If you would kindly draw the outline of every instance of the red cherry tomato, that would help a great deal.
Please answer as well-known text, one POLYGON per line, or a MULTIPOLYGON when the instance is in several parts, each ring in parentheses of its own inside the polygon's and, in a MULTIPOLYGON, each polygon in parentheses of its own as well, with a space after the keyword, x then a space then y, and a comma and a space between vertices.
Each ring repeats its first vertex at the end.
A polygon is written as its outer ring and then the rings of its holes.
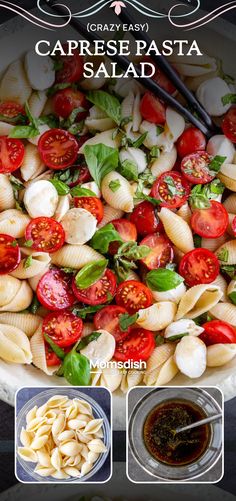
POLYGON ((120 306, 112 305, 108 305, 110 306, 106 306, 96 313, 93 320, 95 327, 97 330, 101 329, 105 329, 115 337, 116 341, 120 341, 126 337, 130 331, 130 327, 128 327, 126 331, 122 330, 119 323, 120 316, 127 313, 126 309, 120 306))
POLYGON ((188 198, 190 194, 190 185, 183 177, 179 172, 174 171, 170 171, 162 174, 154 183, 151 192, 151 196, 161 201, 160 206, 163 207, 172 208, 170 209, 181 207, 185 203, 188 198))
MULTIPOLYGON (((155 64, 154 65, 156 69, 154 76, 151 78, 156 82, 157 82, 159 86, 165 90, 168 94, 174 94, 176 90, 176 89, 172 83, 162 70, 155 64)), ((149 62, 153 64, 153 61, 152 61, 150 56, 145 56, 143 59, 144 62, 149 62)))
POLYGON ((219 262, 216 256, 211 251, 202 248, 198 248, 191 251, 184 255, 180 262, 179 269, 179 273, 184 279, 187 285, 190 287, 201 284, 206 284, 210 283, 214 281, 218 275, 220 270, 219 262))
POLYGON ((174 257, 174 251, 170 241, 164 234, 158 235, 160 234, 153 234, 145 237, 140 243, 140 245, 144 245, 149 246, 151 250, 147 257, 142 259, 142 263, 146 265, 149 270, 156 269, 160 267, 165 267, 167 264, 172 262, 174 257))
POLYGON ((207 152, 203 151, 199 151, 188 155, 182 159, 181 165, 181 169, 182 173, 187 180, 191 183, 198 184, 205 184, 211 182, 214 178, 216 176, 211 174, 208 166, 210 165, 211 159, 207 152))
POLYGON ((162 223, 159 219, 157 209, 151 202, 147 201, 143 201, 136 207, 130 217, 130 221, 136 226, 137 231, 139 235, 144 236, 154 233, 164 231, 162 223))
MULTIPOLYGON (((126 219, 120 218, 121 219, 112 220, 111 222, 119 234, 123 241, 123 242, 136 241, 137 239, 137 231, 135 225, 131 222, 126 219)), ((109 253, 113 255, 116 254, 117 251, 121 243, 117 242, 111 242, 109 246, 109 253)))
POLYGON ((39 152, 43 162, 49 167, 56 170, 60 169, 64 169, 72 165, 75 161, 77 157, 78 153, 78 144, 74 136, 67 131, 60 129, 51 129, 43 133, 39 140, 38 145, 39 152))
POLYGON ((82 334, 83 323, 81 319, 72 313, 65 311, 60 312, 54 312, 49 314, 44 318, 42 327, 43 333, 47 335, 54 343, 63 348, 71 345, 78 341, 82 334))
MULTIPOLYGON (((57 60, 63 67, 56 72, 56 83, 71 83, 79 81, 83 77, 84 58, 80 55, 78 49, 73 49, 73 55, 60 56, 57 60)), ((64 44, 63 48, 66 53, 68 49, 68 44, 64 44)))
POLYGON ((5 174, 13 172, 21 166, 23 161, 25 149, 23 144, 21 140, 17 139, 9 138, 6 136, 0 136, 0 173, 5 173, 5 174))
POLYGON ((79 289, 76 285, 75 280, 72 281, 72 288, 75 295, 78 300, 79 301, 85 304, 93 305, 97 305, 106 303, 115 293, 116 289, 116 278, 114 274, 111 270, 107 269, 104 274, 99 280, 89 287, 85 289, 79 289))
POLYGON ((61 360, 51 348, 49 344, 45 342, 45 347, 46 363, 48 367, 54 367, 61 365, 62 361, 61 360))
POLYGON ((223 235, 228 227, 229 221, 228 214, 224 206, 220 203, 216 201, 210 201, 210 207, 203 209, 194 209, 191 219, 191 226, 195 233, 205 238, 217 238, 223 235))
POLYGON ((103 218, 104 210, 104 209, 103 205, 100 199, 96 197, 91 196, 86 196, 84 197, 75 197, 74 200, 74 204, 76 208, 82 208, 88 211, 93 215, 95 216, 99 224, 103 218))
POLYGON ((17 117, 21 115, 25 115, 25 111, 23 106, 22 106, 18 103, 11 101, 5 101, 7 102, 2 102, 0 105, 0 110, 1 120, 6 121, 11 121, 11 119, 17 119, 17 117))
POLYGON ((51 253, 55 252, 63 246, 65 239, 65 233, 62 225, 58 222, 52 218, 44 217, 39 217, 31 220, 29 224, 27 225, 25 233, 25 240, 33 240, 32 248, 37 251, 42 252, 46 252, 51 253))
POLYGON ((234 143, 236 143, 236 107, 232 107, 227 113, 224 118, 221 125, 224 134, 228 139, 234 143))
POLYGON ((224 344, 236 343, 236 329, 230 324, 226 322, 219 320, 213 320, 203 324, 202 327, 206 330, 199 336, 206 345, 208 346, 221 343, 224 344))
POLYGON ((78 163, 67 169, 65 171, 58 174, 60 180, 67 183, 70 188, 74 188, 73 187, 87 182, 91 180, 91 176, 87 166, 83 160, 80 161, 80 157, 79 155, 78 163))
POLYGON ((75 108, 83 108, 85 111, 78 112, 76 119, 78 122, 86 118, 87 114, 87 110, 89 109, 90 105, 85 96, 81 91, 75 90, 71 88, 66 88, 55 93, 52 99, 52 105, 54 113, 59 117, 68 118, 69 116, 75 108))
POLYGON ((51 269, 45 273, 39 281, 36 292, 39 302, 46 308, 53 311, 57 311, 65 309, 70 307, 74 304, 75 298, 71 289, 71 276, 58 269, 51 269))
POLYGON ((166 120, 166 112, 165 107, 159 99, 152 94, 148 92, 146 92, 142 98, 141 100, 140 107, 140 111, 143 118, 143 119, 156 124, 164 124, 166 120))
POLYGON ((120 341, 116 345, 116 349, 114 354, 114 358, 119 361, 125 362, 130 360, 137 361, 144 361, 148 359, 154 350, 155 344, 154 336, 152 332, 141 328, 132 329, 132 330, 127 336, 126 338, 120 341))
POLYGON ((16 240, 11 236, 4 234, 0 234, 0 275, 7 274, 11 272, 17 268, 19 264, 21 259, 21 255, 20 248, 16 240))
POLYGON ((152 305, 153 301, 151 292, 143 283, 133 280, 123 281, 118 287, 115 299, 117 304, 122 307, 126 308, 127 311, 131 314, 136 313, 139 309, 143 309, 148 307, 152 305))
POLYGON ((190 154, 200 150, 204 150, 206 147, 206 139, 202 132, 198 129, 195 127, 189 127, 189 128, 185 130, 179 138, 177 142, 177 147, 178 155, 182 158, 190 154))
POLYGON ((232 221, 231 226, 231 228, 235 237, 236 237, 236 216, 235 216, 232 221))

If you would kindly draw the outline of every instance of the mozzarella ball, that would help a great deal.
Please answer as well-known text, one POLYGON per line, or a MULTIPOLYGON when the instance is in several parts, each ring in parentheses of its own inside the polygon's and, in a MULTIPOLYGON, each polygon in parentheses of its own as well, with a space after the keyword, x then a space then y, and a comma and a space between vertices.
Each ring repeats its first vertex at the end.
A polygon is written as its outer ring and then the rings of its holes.
POLYGON ((222 98, 226 95, 230 93, 229 87, 225 81, 219 77, 214 78, 210 79, 203 82, 201 84, 198 88, 196 94, 198 99, 202 105, 210 115, 215 116, 220 116, 227 112, 230 108, 232 104, 223 105, 222 98))
POLYGON ((58 204, 59 197, 57 191, 51 182, 44 180, 39 180, 31 183, 26 189, 24 196, 24 203, 27 211, 32 218, 41 217, 39 216, 51 217, 54 215, 56 208, 58 204))
POLYGON ((95 233, 97 224, 97 219, 88 211, 84 209, 80 208, 73 208, 68 211, 62 219, 61 222, 65 232, 65 241, 70 244, 82 245, 89 241, 95 233))
POLYGON ((223 163, 233 163, 233 161, 235 153, 235 149, 233 143, 227 138, 222 134, 221 134, 211 137, 209 141, 208 141, 207 148, 206 148, 208 153, 213 156, 213 157, 217 155, 226 157, 226 159, 223 163))

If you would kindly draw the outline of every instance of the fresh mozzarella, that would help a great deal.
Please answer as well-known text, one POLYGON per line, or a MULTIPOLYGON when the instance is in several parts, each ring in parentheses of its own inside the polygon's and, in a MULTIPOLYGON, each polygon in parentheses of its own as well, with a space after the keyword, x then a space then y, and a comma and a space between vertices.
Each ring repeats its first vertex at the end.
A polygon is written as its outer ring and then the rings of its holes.
POLYGON ((175 288, 164 292, 152 291, 153 298, 157 301, 171 301, 175 303, 179 303, 179 302, 186 291, 186 288, 183 282, 182 282, 175 288))
POLYGON ((138 174, 139 174, 143 173, 147 166, 147 158, 145 152, 144 152, 140 149, 132 147, 128 147, 127 149, 124 148, 120 150, 119 156, 120 158, 120 163, 127 162, 125 161, 130 162, 136 166, 138 174))
POLYGON ((181 373, 191 378, 197 378, 201 376, 206 370, 207 355, 207 350, 205 344, 197 337, 191 335, 183 337, 177 345, 174 357, 177 365, 181 373))
POLYGON ((183 132, 185 128, 185 121, 183 117, 178 113, 171 108, 167 106, 166 115, 166 124, 168 129, 166 134, 167 134, 172 142, 176 142, 183 132))
POLYGON ((107 362, 111 360, 114 354, 115 350, 115 345, 116 345, 114 336, 107 331, 101 329, 95 332, 100 332, 101 334, 96 340, 92 341, 84 348, 80 350, 80 353, 87 357, 91 362, 96 363, 103 362, 107 362))
POLYGON ((90 190, 99 198, 101 197, 101 192, 97 184, 93 181, 85 183, 84 182, 81 186, 81 188, 89 189, 90 190))
POLYGON ((36 54, 34 49, 26 54, 25 59, 25 68, 27 75, 29 81, 33 89, 42 91, 47 89, 53 85, 55 81, 55 74, 54 65, 52 59, 48 56, 43 57, 36 54))
POLYGON ((31 183, 26 189, 24 196, 24 203, 29 215, 33 218, 42 216, 51 217, 53 216, 57 207, 59 198, 57 191, 53 185, 49 181, 45 180, 39 180, 31 183))
POLYGON ((220 116, 227 112, 230 108, 232 104, 223 105, 222 98, 226 95, 230 93, 230 88, 224 80, 219 77, 216 77, 209 80, 202 82, 198 88, 196 94, 198 99, 202 105, 210 115, 215 116, 220 116))
POLYGON ((95 233, 97 224, 97 219, 88 211, 84 209, 80 208, 73 208, 68 211, 62 219, 61 222, 65 232, 65 241, 70 244, 82 245, 89 241, 95 233))
POLYGON ((220 134, 214 136, 209 139, 207 146, 207 152, 214 157, 215 156, 217 155, 226 157, 226 159, 223 163, 233 163, 235 152, 234 144, 227 138, 224 135, 220 134))
POLYGON ((69 211, 70 207, 71 196, 70 194, 66 194, 68 195, 60 196, 59 199, 58 205, 57 207, 54 216, 55 219, 60 222, 67 212, 69 211))
POLYGON ((170 324, 166 329, 164 335, 165 338, 170 338, 174 336, 178 336, 182 334, 187 333, 192 336, 199 336, 204 330, 205 329, 201 327, 196 324, 193 320, 189 319, 181 319, 170 324))

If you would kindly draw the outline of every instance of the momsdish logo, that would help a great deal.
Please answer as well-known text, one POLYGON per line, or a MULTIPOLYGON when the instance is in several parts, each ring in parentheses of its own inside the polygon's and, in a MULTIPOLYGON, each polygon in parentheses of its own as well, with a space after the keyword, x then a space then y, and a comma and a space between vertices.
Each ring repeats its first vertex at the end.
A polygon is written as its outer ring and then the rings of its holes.
MULTIPOLYGON (((66 4, 66 0, 60 0, 56 1, 48 0, 38 0, 34 2, 39 11, 39 15, 35 15, 16 4, 7 0, 0 0, 0 8, 6 9, 17 14, 28 21, 35 25, 48 30, 54 30, 67 26, 70 22, 72 18, 85 19, 99 12, 108 7, 114 9, 115 14, 119 15, 123 9, 130 7, 146 17, 156 19, 168 19, 173 26, 190 31, 205 25, 211 22, 223 14, 236 8, 236 0, 231 1, 215 9, 211 12, 206 14, 200 11, 201 5, 201 0, 187 0, 188 4, 177 3, 173 0, 173 6, 166 12, 162 12, 149 8, 142 2, 138 0, 126 0, 122 1, 102 0, 95 1, 90 7, 86 7, 79 11, 73 12, 71 7, 66 4), (47 8, 47 3, 49 8, 51 4, 57 4, 65 8, 65 15, 62 16, 47 8), (47 15, 50 19, 47 21, 40 16, 40 14, 47 15), (194 14, 199 14, 198 19, 192 20, 194 14), (66 19, 63 23, 59 23, 61 18, 66 19), (59 22, 49 22, 57 19, 59 22)), ((78 0, 75 2, 78 4, 78 0)))

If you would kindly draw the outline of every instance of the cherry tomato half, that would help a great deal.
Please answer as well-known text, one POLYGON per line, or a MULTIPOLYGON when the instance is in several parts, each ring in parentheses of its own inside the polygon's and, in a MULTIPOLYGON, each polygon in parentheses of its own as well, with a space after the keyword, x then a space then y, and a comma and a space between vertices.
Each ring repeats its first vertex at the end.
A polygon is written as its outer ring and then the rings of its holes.
POLYGON ((116 345, 116 349, 114 354, 114 358, 119 361, 123 361, 124 362, 129 360, 138 361, 144 361, 148 359, 154 350, 155 344, 154 336, 152 332, 141 328, 133 329, 127 336, 126 338, 120 341, 116 345))
MULTIPOLYGON (((120 218, 121 219, 112 220, 111 222, 119 234, 123 241, 123 242, 136 241, 137 239, 137 231, 135 225, 131 222, 126 219, 120 218)), ((111 242, 109 246, 109 253, 113 255, 116 254, 116 253, 118 249, 121 244, 118 242, 111 242)))
POLYGON ((206 345, 208 346, 221 343, 225 344, 236 343, 236 329, 230 324, 226 322, 219 320, 213 320, 203 324, 202 327, 206 330, 199 336, 206 345))
POLYGON ((224 134, 228 139, 234 143, 236 143, 236 107, 232 107, 227 113, 224 118, 221 125, 224 134))
POLYGON ((134 280, 123 281, 118 287, 115 299, 117 304, 125 308, 131 314, 136 313, 139 309, 143 309, 148 307, 152 305, 153 301, 152 294, 150 290, 142 283, 134 280))
POLYGON ((103 308, 95 314, 93 321, 96 329, 104 329, 113 335, 116 341, 120 341, 126 337, 130 331, 130 327, 128 327, 126 331, 122 330, 119 323, 120 316, 127 313, 126 309, 120 306, 114 305, 108 305, 103 308))
POLYGON ((204 135, 200 130, 195 127, 189 127, 189 128, 185 130, 179 138, 177 142, 177 149, 178 155, 182 158, 190 154, 200 150, 204 150, 206 147, 206 139, 204 135))
POLYGON ((144 236, 154 233, 164 231, 163 226, 160 220, 159 220, 157 208, 149 201, 143 201, 135 208, 130 217, 130 221, 136 226, 137 231, 139 235, 144 236))
POLYGON ((0 173, 5 173, 5 174, 13 172, 21 166, 23 161, 25 149, 23 144, 21 140, 12 138, 8 138, 7 136, 0 136, 0 173))
POLYGON ((46 308, 53 311, 57 311, 65 309, 70 307, 74 304, 75 298, 71 289, 71 276, 58 269, 51 269, 45 273, 39 281, 36 291, 37 297, 40 303, 46 308))
POLYGON ((6 121, 13 119, 15 119, 20 115, 25 115, 25 111, 23 106, 22 106, 18 103, 11 101, 5 101, 0 104, 0 110, 1 120, 6 121))
POLYGON ((200 209, 194 209, 191 219, 191 226, 194 232, 201 236, 205 238, 217 238, 223 235, 228 227, 229 221, 228 214, 224 206, 220 202, 210 200, 210 208, 200 209))
POLYGON ((154 183, 151 192, 151 196, 161 201, 160 206, 165 207, 172 209, 181 207, 185 203, 188 198, 190 194, 190 185, 179 172, 174 171, 170 171, 162 174, 154 183))
POLYGON ((51 348, 49 344, 45 342, 45 347, 46 363, 48 367, 54 367, 61 365, 62 361, 61 360, 51 348))
POLYGON ((78 317, 72 313, 67 311, 63 311, 61 312, 54 312, 49 314, 44 318, 43 323, 42 329, 43 333, 50 337, 52 341, 60 347, 66 347, 71 345, 78 341, 82 334, 83 324, 82 320, 78 317))
POLYGON ((106 303, 115 293, 116 289, 116 278, 114 274, 111 270, 107 269, 104 274, 99 280, 89 287, 85 289, 79 289, 76 285, 75 280, 72 281, 72 288, 75 295, 78 300, 83 303, 91 305, 97 305, 106 303))
POLYGON ((33 240, 32 248, 37 251, 42 252, 46 252, 51 253, 55 252, 62 247, 65 241, 65 233, 62 225, 58 222, 52 218, 46 217, 39 217, 31 220, 27 226, 25 232, 25 240, 33 240))
POLYGON ((21 255, 20 248, 16 240, 11 236, 4 234, 0 234, 0 275, 7 274, 11 272, 17 268, 19 264, 21 259, 21 255))
POLYGON ((186 156, 182 160, 181 165, 181 169, 182 173, 187 180, 191 183, 198 184, 205 184, 212 181, 215 176, 211 174, 208 165, 210 164, 211 158, 206 151, 199 151, 186 156))
POLYGON ((160 234, 153 234, 145 237, 140 243, 140 245, 145 245, 150 247, 151 251, 146 257, 142 259, 142 263, 146 265, 149 270, 156 269, 160 267, 165 267, 167 264, 172 262, 174 257, 174 251, 170 241, 164 234, 158 235, 160 234))
POLYGON ((67 88, 58 91, 54 95, 52 99, 52 105, 54 113, 59 117, 68 118, 69 116, 75 108, 83 108, 85 111, 78 112, 76 119, 78 122, 86 118, 87 114, 87 110, 89 109, 90 105, 85 96, 81 91, 75 90, 71 88, 67 88))
POLYGON ((38 149, 41 157, 46 166, 56 170, 60 169, 64 169, 72 165, 75 161, 77 157, 78 153, 78 144, 74 136, 67 131, 60 129, 53 128, 47 131, 40 137, 38 144, 38 149))
POLYGON ((74 197, 74 204, 76 208, 82 208, 90 212, 97 219, 98 223, 103 219, 104 209, 103 205, 100 199, 96 197, 91 196, 87 196, 83 197, 74 197))
MULTIPOLYGON (((79 81, 83 75, 84 58, 80 55, 78 49, 73 49, 73 55, 69 56, 70 55, 61 56, 57 58, 58 62, 62 64, 62 68, 56 72, 56 83, 71 83, 79 81)), ((66 53, 68 49, 68 44, 63 44, 63 48, 66 53)))
POLYGON ((179 273, 184 279, 187 285, 190 287, 201 284, 206 284, 210 283, 214 281, 218 275, 220 270, 219 266, 219 262, 216 256, 212 252, 207 249, 198 248, 189 252, 184 255, 180 262, 179 269, 179 273))
POLYGON ((152 94, 148 92, 146 92, 142 98, 141 100, 140 107, 140 111, 143 118, 143 119, 156 124, 164 124, 166 120, 166 112, 165 107, 159 99, 152 94))

